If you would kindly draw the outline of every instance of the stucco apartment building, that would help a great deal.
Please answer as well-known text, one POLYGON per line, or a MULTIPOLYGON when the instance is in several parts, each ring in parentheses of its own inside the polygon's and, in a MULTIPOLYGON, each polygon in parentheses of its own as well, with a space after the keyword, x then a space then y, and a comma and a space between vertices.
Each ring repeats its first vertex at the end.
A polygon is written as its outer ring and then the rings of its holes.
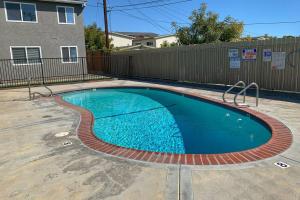
MULTIPOLYGON (((2 59, 0 63, 0 79, 4 79, 8 73, 4 73, 4 70, 23 72, 28 71, 27 69, 33 65, 43 64, 47 64, 44 58, 54 58, 58 59, 57 64, 62 66, 52 66, 59 68, 70 67, 71 65, 79 62, 78 57, 86 57, 84 34, 83 15, 83 11, 85 4, 85 0, 29 0, 0 0, 0 59, 2 59), (3 59, 13 59, 13 60, 3 66, 3 59), (20 65, 25 66, 21 68, 20 65)), ((35 67, 34 72, 40 68, 35 67)), ((29 76, 27 73, 23 76, 29 76)), ((58 69, 58 74, 61 74, 58 69)), ((68 71, 64 70, 66 74, 68 71)))

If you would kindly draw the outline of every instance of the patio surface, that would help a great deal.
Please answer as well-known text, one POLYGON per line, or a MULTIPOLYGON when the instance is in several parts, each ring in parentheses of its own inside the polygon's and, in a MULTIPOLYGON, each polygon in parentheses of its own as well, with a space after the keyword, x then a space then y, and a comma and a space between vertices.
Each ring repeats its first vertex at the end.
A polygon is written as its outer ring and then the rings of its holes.
MULTIPOLYGON (((149 163, 109 156, 92 150, 83 145, 76 135, 76 129, 79 123, 80 117, 79 113, 59 105, 51 98, 42 98, 32 101, 28 101, 28 90, 24 88, 18 89, 0 90, 0 199, 109 199, 148 200, 165 199, 206 199, 210 200, 217 199, 279 199, 300 200, 300 102, 274 100, 261 98, 259 108, 252 108, 271 116, 286 124, 293 134, 293 142, 291 147, 281 154, 264 160, 241 164, 214 166, 202 166, 172 165, 149 163), (290 164, 290 168, 282 169, 273 164, 280 161, 290 164), (58 137, 54 135, 61 132, 70 132, 68 136, 58 137), (70 141, 73 145, 63 146, 65 141, 70 141)), ((111 86, 153 86, 153 83, 117 80, 113 81, 106 81, 49 86, 55 92, 78 89, 111 86)), ((218 99, 221 99, 221 92, 180 86, 163 85, 163 87, 176 88, 180 90, 192 92, 218 99)), ((46 91, 42 88, 33 88, 32 91, 46 91)), ((247 98, 254 106, 254 97, 247 98)))

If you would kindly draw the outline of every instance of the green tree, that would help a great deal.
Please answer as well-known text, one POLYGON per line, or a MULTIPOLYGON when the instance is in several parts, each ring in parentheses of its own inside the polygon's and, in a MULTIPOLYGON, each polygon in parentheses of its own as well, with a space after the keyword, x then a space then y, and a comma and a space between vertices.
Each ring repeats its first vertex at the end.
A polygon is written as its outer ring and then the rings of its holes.
POLYGON ((179 40, 179 43, 183 45, 196 44, 218 42, 229 42, 238 40, 241 36, 243 32, 244 26, 242 22, 240 22, 229 16, 222 21, 219 20, 219 15, 210 11, 207 11, 207 4, 202 3, 200 9, 194 10, 189 18, 191 21, 191 25, 187 26, 179 27, 176 23, 172 23, 172 24, 176 31, 176 34, 179 40))
POLYGON ((85 41, 87 50, 93 51, 100 50, 105 50, 105 35, 101 29, 97 27, 96 23, 91 24, 93 25, 89 25, 85 27, 85 41))
POLYGON ((286 39, 290 38, 288 39, 295 38, 295 36, 294 36, 289 35, 281 37, 286 39))

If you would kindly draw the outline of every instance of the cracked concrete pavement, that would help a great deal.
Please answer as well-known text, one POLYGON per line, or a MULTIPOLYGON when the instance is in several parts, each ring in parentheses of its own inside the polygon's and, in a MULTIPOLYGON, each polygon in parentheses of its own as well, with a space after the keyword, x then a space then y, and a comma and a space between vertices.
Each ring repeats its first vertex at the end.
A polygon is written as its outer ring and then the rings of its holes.
MULTIPOLYGON (((42 98, 32 101, 28 101, 27 88, 19 88, 15 89, 0 90, 0 199, 106 199, 110 200, 117 199, 127 199, 131 200, 140 199, 224 199, 283 199, 300 200, 300 102, 294 102, 262 98, 258 110, 274 117, 283 122, 291 129, 294 139, 292 146, 286 151, 279 155, 265 160, 237 165, 211 166, 183 166, 147 163, 109 156, 92 150, 83 145, 76 135, 76 129, 80 119, 79 114, 72 110, 60 106, 51 98, 42 98), (292 166, 286 169, 278 168, 273 164, 277 161, 284 161, 292 166), (71 133, 61 138, 54 135, 61 132, 71 133), (63 146, 65 141, 70 141, 73 145, 63 146)), ((150 85, 154 83, 116 80, 108 81, 49 86, 55 92, 78 89, 108 86, 131 85, 150 85)), ((174 85, 179 90, 188 90, 215 98, 221 98, 221 92, 174 85)), ((36 87, 32 90, 43 92, 43 88, 36 87)), ((254 99, 249 96, 248 100, 253 103, 254 99)))

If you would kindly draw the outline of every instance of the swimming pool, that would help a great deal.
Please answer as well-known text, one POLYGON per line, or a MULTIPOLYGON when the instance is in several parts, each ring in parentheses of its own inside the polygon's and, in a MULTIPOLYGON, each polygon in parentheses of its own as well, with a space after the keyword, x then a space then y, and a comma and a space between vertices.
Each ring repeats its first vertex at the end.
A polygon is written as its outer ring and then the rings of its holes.
POLYGON ((93 130, 96 137, 107 143, 122 147, 146 151, 179 154, 218 154, 242 151, 258 147, 268 142, 272 135, 270 127, 265 123, 257 118, 247 113, 225 107, 216 103, 164 90, 147 88, 109 88, 105 89, 100 89, 76 91, 62 94, 63 100, 72 104, 89 110, 94 115, 94 123, 93 130))

